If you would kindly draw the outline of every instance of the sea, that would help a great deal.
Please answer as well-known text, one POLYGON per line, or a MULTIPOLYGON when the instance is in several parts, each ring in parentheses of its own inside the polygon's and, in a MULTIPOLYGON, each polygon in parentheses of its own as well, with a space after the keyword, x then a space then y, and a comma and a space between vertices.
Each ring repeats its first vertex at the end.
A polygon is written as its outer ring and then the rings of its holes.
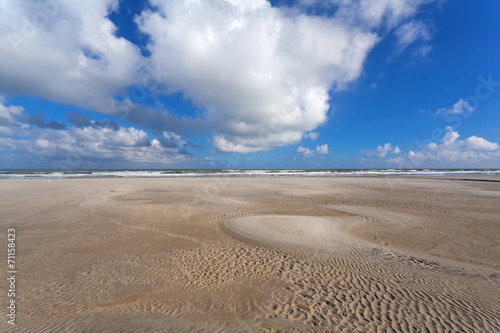
POLYGON ((129 170, 121 169, 89 169, 67 170, 41 169, 4 169, 0 171, 0 179, 59 179, 82 178, 176 178, 215 177, 355 177, 378 176, 389 176, 393 177, 402 176, 437 176, 500 175, 500 169, 133 169, 129 170))

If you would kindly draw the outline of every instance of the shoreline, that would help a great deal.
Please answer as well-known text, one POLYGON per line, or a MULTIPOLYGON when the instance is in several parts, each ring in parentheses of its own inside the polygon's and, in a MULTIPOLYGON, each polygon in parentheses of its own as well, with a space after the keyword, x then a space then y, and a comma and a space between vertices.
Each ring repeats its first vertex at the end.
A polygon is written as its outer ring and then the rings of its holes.
POLYGON ((0 170, 0 180, 7 179, 98 179, 120 178, 122 179, 137 178, 145 179, 156 178, 162 179, 167 178, 181 179, 186 178, 215 178, 219 177, 238 178, 308 178, 377 177, 441 177, 446 176, 454 178, 458 176, 469 177, 483 176, 488 177, 500 177, 500 169, 289 169, 172 169, 149 169, 145 170, 105 169, 101 170, 87 169, 76 170, 18 169, 0 170))

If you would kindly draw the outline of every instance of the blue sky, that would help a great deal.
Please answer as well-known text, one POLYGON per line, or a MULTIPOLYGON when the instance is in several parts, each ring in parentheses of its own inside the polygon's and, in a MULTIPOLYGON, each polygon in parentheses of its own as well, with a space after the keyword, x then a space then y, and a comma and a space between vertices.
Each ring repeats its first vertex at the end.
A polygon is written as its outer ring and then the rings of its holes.
POLYGON ((0 168, 383 168, 500 168, 500 26, 498 1, 370 0, 231 1, 227 0, 199 1, 119 1, 115 0, 67 1, 2 1, 0 5, 0 168))

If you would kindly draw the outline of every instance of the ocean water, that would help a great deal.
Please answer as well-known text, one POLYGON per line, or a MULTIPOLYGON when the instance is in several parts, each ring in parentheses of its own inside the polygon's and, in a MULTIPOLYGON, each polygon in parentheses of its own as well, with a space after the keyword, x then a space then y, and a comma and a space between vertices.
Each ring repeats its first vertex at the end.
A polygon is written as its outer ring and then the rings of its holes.
POLYGON ((195 177, 352 177, 375 176, 429 176, 472 175, 500 175, 500 169, 291 169, 180 169, 140 169, 135 170, 111 169, 103 170, 99 169, 73 170, 35 169, 30 170, 26 169, 5 169, 0 171, 0 179, 55 179, 78 178, 166 178, 195 177))

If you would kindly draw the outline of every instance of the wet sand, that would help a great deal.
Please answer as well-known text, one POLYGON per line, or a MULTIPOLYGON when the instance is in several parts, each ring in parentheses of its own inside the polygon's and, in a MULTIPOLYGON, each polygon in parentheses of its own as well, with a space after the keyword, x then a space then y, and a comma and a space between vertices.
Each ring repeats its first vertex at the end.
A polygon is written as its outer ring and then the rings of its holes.
MULTIPOLYGON (((5 332, 406 332, 500 332, 500 177, 492 176, 425 178, 233 178, 6 180, 0 181, 1 244, 6 244, 8 227, 16 227, 17 260, 16 327, 7 324, 7 283, 0 283, 3 312, 0 331, 5 332)), ((7 281, 7 269, 2 269, 1 279, 7 281)))

